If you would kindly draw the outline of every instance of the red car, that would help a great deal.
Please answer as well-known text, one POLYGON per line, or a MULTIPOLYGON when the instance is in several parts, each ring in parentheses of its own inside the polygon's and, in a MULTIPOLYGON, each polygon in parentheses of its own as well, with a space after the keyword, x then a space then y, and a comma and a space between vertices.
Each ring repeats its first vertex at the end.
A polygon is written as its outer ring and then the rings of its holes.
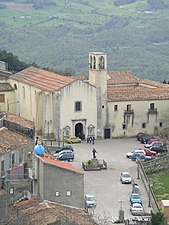
POLYGON ((153 138, 149 140, 148 139, 147 144, 152 144, 150 143, 157 141, 161 141, 157 138, 153 138))
POLYGON ((146 148, 141 148, 138 150, 144 150, 147 156, 154 156, 158 153, 155 151, 151 151, 150 149, 146 148))

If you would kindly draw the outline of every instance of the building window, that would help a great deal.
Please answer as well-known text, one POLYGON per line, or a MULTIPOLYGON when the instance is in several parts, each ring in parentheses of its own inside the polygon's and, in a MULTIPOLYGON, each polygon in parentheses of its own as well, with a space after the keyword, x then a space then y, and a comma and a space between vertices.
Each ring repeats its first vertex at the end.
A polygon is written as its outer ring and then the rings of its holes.
POLYGON ((13 152, 11 156, 11 160, 12 168, 14 166, 15 162, 15 154, 13 152))
POLYGON ((72 191, 67 191, 66 196, 71 196, 72 195, 72 191))
POLYGON ((162 127, 163 126, 162 122, 159 122, 159 127, 162 127))
POLYGON ((23 99, 25 99, 25 87, 23 85, 23 99))
POLYGON ((96 69, 96 57, 94 55, 93 60, 93 69, 96 69))
POLYGON ((14 90, 17 90, 17 86, 18 85, 14 84, 14 90))
POLYGON ((152 110, 153 112, 154 108, 154 103, 150 103, 150 110, 152 110))
POLYGON ((78 101, 76 102, 75 103, 75 111, 82 111, 82 110, 81 107, 82 109, 81 103, 82 102, 78 101))
POLYGON ((114 111, 118 111, 118 105, 114 105, 114 111))
POLYGON ((0 94, 0 102, 5 102, 5 95, 4 94, 0 94))
POLYGON ((104 105, 102 105, 102 109, 104 109, 104 105))
POLYGON ((127 125, 125 123, 123 125, 122 124, 123 130, 127 128, 127 125))
POLYGON ((131 104, 128 104, 127 107, 127 111, 130 112, 131 112, 131 104))
POLYGON ((104 69, 105 67, 104 57, 102 55, 99 59, 99 69, 104 69))
POLYGON ((142 128, 146 128, 146 123, 142 123, 142 128))
POLYGON ((90 60, 89 65, 91 69, 92 67, 92 56, 90 54, 90 60))

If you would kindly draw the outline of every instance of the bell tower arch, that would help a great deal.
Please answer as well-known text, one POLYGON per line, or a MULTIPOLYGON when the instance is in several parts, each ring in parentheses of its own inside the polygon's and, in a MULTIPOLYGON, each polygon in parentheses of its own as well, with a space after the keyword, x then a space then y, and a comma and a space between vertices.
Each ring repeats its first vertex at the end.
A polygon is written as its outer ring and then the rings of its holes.
POLYGON ((89 83, 95 86, 96 87, 97 97, 97 137, 103 138, 104 134, 103 128, 104 128, 106 123, 107 107, 107 75, 108 77, 107 68, 107 54, 106 54, 102 52, 90 52, 89 55, 89 83))

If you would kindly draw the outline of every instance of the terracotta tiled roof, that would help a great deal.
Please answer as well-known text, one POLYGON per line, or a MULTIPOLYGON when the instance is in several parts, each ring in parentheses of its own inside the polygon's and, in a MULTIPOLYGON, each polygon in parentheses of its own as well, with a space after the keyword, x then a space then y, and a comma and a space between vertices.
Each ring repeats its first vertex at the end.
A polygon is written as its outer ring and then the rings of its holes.
POLYGON ((12 91, 13 90, 12 86, 8 83, 0 83, 0 92, 3 91, 12 91))
POLYGON ((97 224, 84 210, 71 207, 68 207, 60 205, 59 204, 46 201, 42 202, 38 202, 38 200, 34 199, 30 199, 32 200, 27 200, 14 204, 12 208, 12 217, 13 223, 15 220, 15 224, 17 224, 17 220, 20 222, 24 220, 26 225, 27 224, 37 225, 43 225, 50 224, 55 222, 64 221, 64 224, 89 225, 97 225, 97 224))
POLYGON ((108 73, 109 76, 108 81, 108 85, 115 85, 130 84, 130 85, 132 84, 136 84, 140 81, 139 80, 132 72, 128 71, 112 71, 108 73))
POLYGON ((156 100, 169 99, 169 88, 166 87, 162 88, 149 88, 141 86, 119 87, 114 87, 110 86, 109 88, 108 86, 107 99, 109 102, 114 101, 130 101, 149 100, 156 100))
POLYGON ((15 148, 20 147, 24 147, 24 145, 29 144, 27 143, 32 141, 32 140, 22 135, 15 132, 13 132, 7 129, 8 128, 4 128, 0 130, 0 154, 3 154, 10 151, 15 148))
POLYGON ((160 83, 155 81, 147 80, 143 80, 145 79, 141 80, 140 80, 139 84, 142 86, 153 87, 151 88, 160 87, 168 87, 169 89, 169 84, 160 83))
POLYGON ((46 156, 39 156, 43 162, 49 164, 59 167, 69 170, 71 170, 78 173, 80 173, 82 172, 71 164, 70 163, 61 161, 56 159, 52 157, 52 158, 48 156, 44 155, 46 156))
POLYGON ((16 80, 27 84, 41 89, 46 91, 53 92, 60 89, 69 84, 77 79, 73 78, 70 76, 64 76, 50 72, 46 70, 40 69, 32 66, 28 68, 24 70, 23 70, 16 74, 11 76, 10 79, 16 80))
POLYGON ((26 127, 32 129, 33 129, 35 125, 34 122, 28 120, 13 114, 9 113, 8 113, 4 116, 4 120, 9 121, 14 123, 19 124, 24 127, 26 127))

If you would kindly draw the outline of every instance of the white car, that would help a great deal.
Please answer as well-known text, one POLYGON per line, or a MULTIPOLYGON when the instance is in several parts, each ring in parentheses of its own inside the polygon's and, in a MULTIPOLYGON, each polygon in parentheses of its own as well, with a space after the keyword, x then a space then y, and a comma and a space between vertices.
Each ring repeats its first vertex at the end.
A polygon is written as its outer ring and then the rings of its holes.
POLYGON ((133 216, 134 215, 143 215, 144 213, 143 206, 139 203, 133 203, 130 208, 130 210, 133 216))
POLYGON ((74 152, 70 149, 64 149, 59 152, 53 154, 53 156, 57 158, 58 157, 60 157, 58 156, 64 153, 72 153, 74 152))
POLYGON ((122 172, 120 175, 120 180, 122 184, 131 184, 132 180, 132 178, 129 172, 122 172))
POLYGON ((142 149, 137 149, 139 150, 134 150, 126 154, 127 159, 128 158, 132 158, 130 157, 135 153, 142 153, 146 155, 145 151, 142 149))
POLYGON ((84 198, 85 202, 85 207, 88 208, 95 208, 97 204, 95 199, 93 195, 89 194, 91 195, 88 194, 87 195, 86 194, 84 198))

